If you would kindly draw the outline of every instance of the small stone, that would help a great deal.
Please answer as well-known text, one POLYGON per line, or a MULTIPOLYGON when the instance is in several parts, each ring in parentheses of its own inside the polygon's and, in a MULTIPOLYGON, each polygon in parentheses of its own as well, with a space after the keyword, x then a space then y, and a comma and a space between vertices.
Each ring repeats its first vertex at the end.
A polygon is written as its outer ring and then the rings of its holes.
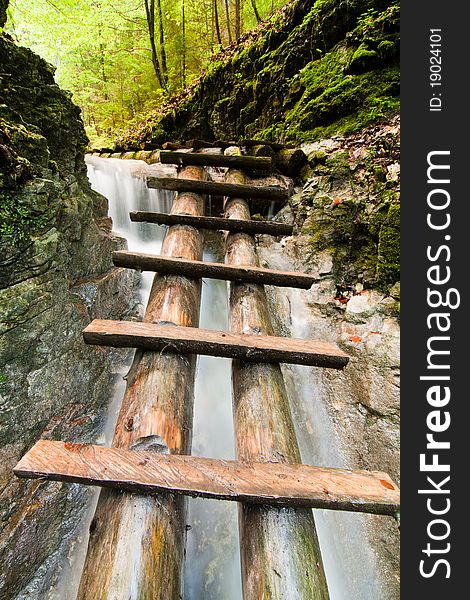
POLYGON ((364 320, 380 310, 381 310, 380 304, 383 299, 383 296, 377 292, 369 290, 359 295, 352 296, 347 304, 346 311, 346 317, 348 321, 355 322, 363 322, 364 320))
POLYGON ((400 173, 400 164, 398 163, 394 163, 388 166, 387 167, 387 180, 390 181, 397 181, 399 177, 400 173))

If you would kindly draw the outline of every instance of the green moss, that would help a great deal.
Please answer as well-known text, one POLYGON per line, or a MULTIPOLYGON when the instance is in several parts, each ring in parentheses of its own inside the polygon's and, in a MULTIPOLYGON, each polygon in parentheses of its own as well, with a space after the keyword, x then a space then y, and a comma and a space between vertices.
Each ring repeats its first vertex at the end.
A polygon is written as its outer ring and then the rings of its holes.
POLYGON ((158 143, 166 139, 182 140, 197 136, 207 139, 258 137, 270 141, 309 142, 338 133, 347 135, 381 119, 399 107, 399 64, 398 59, 399 7, 397 0, 318 0, 314 2, 293 2, 283 15, 278 15, 248 46, 245 41, 234 55, 215 60, 208 65, 206 74, 185 100, 170 103, 164 114, 147 123, 134 135, 124 138, 122 146, 137 145, 150 141, 158 143))
POLYGON ((19 202, 16 195, 10 192, 0 192, 0 237, 3 243, 7 242, 16 245, 21 245, 32 237, 41 234, 49 228, 55 216, 54 212, 49 210, 42 212, 36 210, 27 204, 19 202))
POLYGON ((390 206, 386 219, 380 230, 378 249, 377 272, 377 278, 382 288, 385 288, 395 283, 399 278, 400 248, 400 205, 396 204, 390 206))
POLYGON ((341 179, 349 176, 350 174, 349 155, 347 151, 337 153, 333 156, 326 159, 324 164, 328 171, 330 178, 335 179, 341 179))
POLYGON ((377 63, 379 58, 378 52, 369 48, 368 44, 362 43, 352 56, 351 61, 349 65, 349 71, 361 71, 365 70, 368 66, 373 65, 377 63))

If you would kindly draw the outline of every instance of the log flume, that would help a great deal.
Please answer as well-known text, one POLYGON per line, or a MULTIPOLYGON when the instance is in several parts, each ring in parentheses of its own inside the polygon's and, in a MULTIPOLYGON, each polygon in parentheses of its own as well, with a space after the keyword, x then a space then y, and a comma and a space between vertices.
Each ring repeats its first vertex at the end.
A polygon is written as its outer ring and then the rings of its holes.
POLYGON ((149 178, 148 187, 178 191, 170 213, 131 212, 131 220, 169 225, 159 256, 120 251, 113 254, 115 265, 156 272, 143 322, 94 320, 83 332, 86 344, 137 347, 110 449, 73 442, 40 440, 13 469, 18 476, 101 486, 100 494, 90 533, 88 549, 77 600, 182 600, 182 569, 185 553, 186 495, 239 502, 240 551, 244 600, 283 600, 294 597, 300 600, 328 600, 329 595, 312 508, 355 511, 394 516, 399 512, 399 489, 386 473, 343 470, 302 465, 299 449, 280 362, 335 369, 347 368, 349 357, 331 341, 282 338, 275 335, 264 285, 310 287, 315 279, 308 274, 277 271, 260 266, 254 234, 292 235, 293 227, 279 222, 252 222, 249 202, 253 200, 286 202, 288 196, 286 187, 251 185, 242 169, 267 170, 273 167, 294 176, 307 160, 300 150, 253 140, 243 140, 249 156, 229 142, 190 141, 186 144, 167 143, 168 152, 150 151, 105 154, 110 157, 135 158, 179 165, 178 178, 149 178), (197 353, 232 358, 233 408, 237 461, 191 457, 192 415, 197 353), (229 281, 229 331, 204 330, 198 327, 202 277, 214 277, 229 281), (225 232, 225 264, 203 261, 203 229, 218 229, 225 232), (207 193, 225 197, 223 217, 205 216, 204 197, 207 193), (207 166, 227 168, 224 182, 210 181, 207 166), (177 152, 182 148, 193 148, 192 152, 177 152), (212 148, 196 154, 196 148, 212 148))

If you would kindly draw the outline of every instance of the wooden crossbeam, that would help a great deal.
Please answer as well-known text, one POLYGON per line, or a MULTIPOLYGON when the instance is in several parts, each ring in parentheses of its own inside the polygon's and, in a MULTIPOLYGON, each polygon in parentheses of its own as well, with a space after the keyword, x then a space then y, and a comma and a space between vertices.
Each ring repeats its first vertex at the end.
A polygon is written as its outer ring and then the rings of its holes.
POLYGON ((313 276, 301 273, 275 270, 253 266, 237 266, 220 263, 190 260, 126 251, 116 251, 111 254, 115 266, 155 272, 162 274, 181 275, 193 278, 208 278, 276 286, 309 289, 316 280, 313 276))
POLYGON ((130 213, 130 220, 134 222, 145 222, 171 226, 174 225, 187 225, 199 229, 220 230, 232 232, 241 232, 253 234, 266 234, 276 236, 292 235, 293 231, 293 226, 288 224, 280 223, 273 221, 252 221, 237 219, 233 219, 214 217, 169 214, 165 213, 138 211, 134 211, 130 213))
POLYGON ((318 340, 309 340, 247 334, 240 334, 195 328, 139 322, 104 320, 93 320, 83 331, 84 341, 89 344, 118 347, 142 348, 148 350, 166 351, 175 353, 208 355, 268 363, 288 363, 341 369, 345 367, 349 359, 336 345, 318 340))
POLYGON ((245 184, 231 184, 223 182, 203 181, 191 180, 163 177, 148 177, 147 184, 149 188, 163 189, 181 192, 193 192, 199 194, 209 194, 217 196, 224 196, 240 198, 245 198, 268 201, 284 201, 288 198, 287 190, 279 186, 261 186, 245 184))
POLYGON ((14 469, 15 475, 25 478, 43 478, 49 480, 72 482, 123 489, 132 492, 152 494, 167 492, 191 496, 277 506, 318 508, 390 515, 395 515, 399 508, 399 490, 387 474, 380 472, 352 471, 317 467, 297 464, 267 463, 250 463, 175 455, 161 454, 153 451, 137 451, 41 440, 20 460, 14 469))
POLYGON ((168 164, 206 166, 224 167, 244 169, 269 170, 272 166, 272 159, 268 157, 236 156, 228 156, 221 154, 184 152, 160 151, 160 160, 162 164, 168 164))
POLYGON ((288 146, 284 144, 262 140, 257 140, 249 139, 238 141, 217 140, 213 142, 197 139, 190 139, 183 143, 165 142, 162 147, 166 150, 191 149, 195 151, 205 148, 220 148, 225 149, 229 147, 234 146, 250 148, 254 146, 269 146, 275 151, 285 148, 293 148, 292 144, 288 146))

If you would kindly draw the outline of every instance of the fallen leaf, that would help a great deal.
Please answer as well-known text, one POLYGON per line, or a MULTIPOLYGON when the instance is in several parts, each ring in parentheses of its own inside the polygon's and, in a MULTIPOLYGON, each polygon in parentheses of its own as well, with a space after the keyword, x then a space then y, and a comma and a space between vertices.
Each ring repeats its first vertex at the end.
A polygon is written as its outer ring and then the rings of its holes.
POLYGON ((394 490, 395 488, 392 484, 385 480, 380 480, 380 484, 384 487, 388 489, 394 490))
POLYGON ((350 336, 349 339, 350 341, 358 343, 362 341, 362 338, 358 336, 350 336))
POLYGON ((64 445, 65 449, 72 451, 78 451, 85 446, 83 445, 85 444, 73 443, 69 442, 65 442, 64 445))

